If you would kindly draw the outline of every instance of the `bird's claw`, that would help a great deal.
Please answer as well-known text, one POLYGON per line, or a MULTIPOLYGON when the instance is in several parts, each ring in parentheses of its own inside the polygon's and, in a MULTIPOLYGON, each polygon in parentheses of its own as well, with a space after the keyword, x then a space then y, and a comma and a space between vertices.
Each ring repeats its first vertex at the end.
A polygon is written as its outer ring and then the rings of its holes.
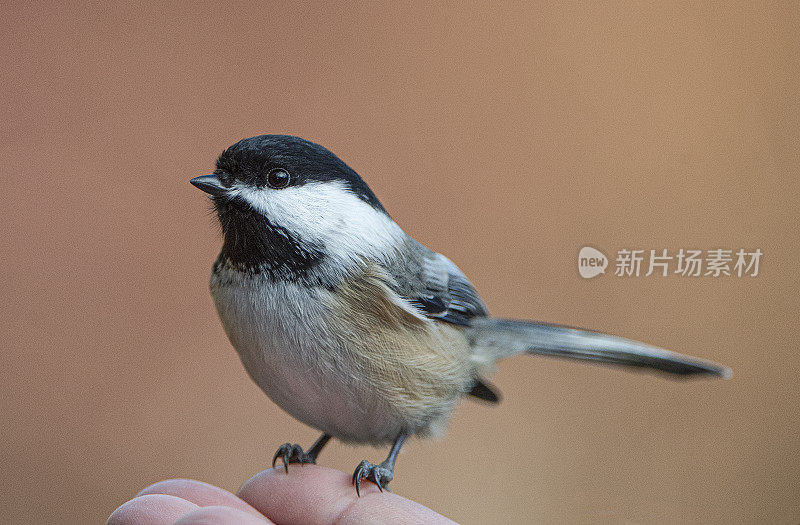
POLYGON ((385 489, 389 491, 387 485, 393 478, 393 469, 383 463, 379 465, 374 465, 364 459, 355 470, 352 479, 352 483, 355 484, 357 494, 360 498, 360 483, 362 479, 370 480, 376 484, 381 492, 385 489))
POLYGON ((274 467, 279 457, 282 461, 286 472, 288 475, 288 465, 291 463, 307 464, 306 463, 316 464, 316 458, 303 451, 302 447, 296 444, 286 443, 278 448, 272 459, 272 467, 274 467))

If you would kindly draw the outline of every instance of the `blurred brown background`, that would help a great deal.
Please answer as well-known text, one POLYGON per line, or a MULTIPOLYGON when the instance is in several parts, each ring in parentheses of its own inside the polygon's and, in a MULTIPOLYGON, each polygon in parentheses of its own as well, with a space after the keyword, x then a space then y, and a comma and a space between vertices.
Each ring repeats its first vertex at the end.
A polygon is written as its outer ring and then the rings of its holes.
MULTIPOLYGON (((251 383, 222 332, 207 290, 207 277, 221 241, 205 198, 187 179, 211 171, 217 153, 237 139, 269 131, 296 134, 326 145, 362 174, 406 232, 453 259, 470 276, 496 315, 546 320, 604 330, 727 363, 736 371, 732 381, 677 381, 558 361, 522 357, 502 364, 494 380, 506 396, 499 408, 464 401, 442 442, 412 441, 401 456, 393 490, 465 523, 796 523, 800 522, 798 340, 798 8, 794 3, 648 6, 632 3, 441 5, 433 7, 362 4, 163 5, 159 2, 68 7, 16 2, 4 4, 2 30, 3 279, 0 510, 6 523, 96 523, 150 482, 169 477, 194 477, 232 489, 266 465, 276 447, 287 440, 309 445, 318 434, 282 413, 251 383), (760 248, 765 255, 757 278, 578 277, 576 254, 586 243, 612 254, 620 248, 760 248)), ((362 458, 381 459, 386 451, 332 445, 321 463, 350 472, 362 458)))

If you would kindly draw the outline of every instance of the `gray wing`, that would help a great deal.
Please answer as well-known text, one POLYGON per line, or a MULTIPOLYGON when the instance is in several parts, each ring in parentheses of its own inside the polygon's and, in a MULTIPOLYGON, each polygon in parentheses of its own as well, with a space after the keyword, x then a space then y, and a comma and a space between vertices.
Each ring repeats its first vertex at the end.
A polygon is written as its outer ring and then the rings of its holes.
MULTIPOLYGON (((488 317, 488 309, 476 290, 460 269, 446 257, 429 249, 409 238, 409 243, 395 264, 386 268, 392 277, 398 294, 418 311, 428 318, 461 326, 471 326, 473 320, 488 317)), ((492 403, 498 403, 501 395, 487 382, 476 376, 467 394, 492 403)))
POLYGON ((457 266, 446 257, 429 249, 414 241, 405 258, 405 264, 400 265, 393 270, 389 268, 390 272, 398 285, 398 293, 427 317, 456 325, 470 326, 472 318, 488 316, 488 311, 485 304, 473 286, 457 266))

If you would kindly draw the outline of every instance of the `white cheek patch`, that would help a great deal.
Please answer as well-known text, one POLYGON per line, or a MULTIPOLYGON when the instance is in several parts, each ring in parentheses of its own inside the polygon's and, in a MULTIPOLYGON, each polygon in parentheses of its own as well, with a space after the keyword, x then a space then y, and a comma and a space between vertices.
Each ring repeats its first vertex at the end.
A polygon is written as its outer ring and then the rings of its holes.
POLYGON ((362 257, 380 258, 394 250, 405 234, 387 215, 375 209, 352 193, 341 181, 313 182, 283 189, 236 187, 230 192, 246 200, 254 209, 268 218, 270 222, 291 232, 302 242, 306 242, 324 248, 327 255, 343 263, 356 261, 362 257))

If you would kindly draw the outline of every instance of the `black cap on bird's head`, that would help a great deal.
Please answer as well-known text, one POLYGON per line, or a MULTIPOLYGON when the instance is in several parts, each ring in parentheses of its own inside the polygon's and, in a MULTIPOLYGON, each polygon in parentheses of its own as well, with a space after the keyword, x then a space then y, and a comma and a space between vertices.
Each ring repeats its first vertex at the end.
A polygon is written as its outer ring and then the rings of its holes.
POLYGON ((226 195, 228 190, 237 182, 250 187, 280 189, 316 182, 339 181, 356 196, 373 207, 385 213, 383 206, 367 185, 356 172, 329 150, 317 144, 298 137, 287 135, 260 135, 240 140, 228 148, 219 156, 214 174, 194 178, 190 181, 197 187, 213 196, 222 197, 226 195))

